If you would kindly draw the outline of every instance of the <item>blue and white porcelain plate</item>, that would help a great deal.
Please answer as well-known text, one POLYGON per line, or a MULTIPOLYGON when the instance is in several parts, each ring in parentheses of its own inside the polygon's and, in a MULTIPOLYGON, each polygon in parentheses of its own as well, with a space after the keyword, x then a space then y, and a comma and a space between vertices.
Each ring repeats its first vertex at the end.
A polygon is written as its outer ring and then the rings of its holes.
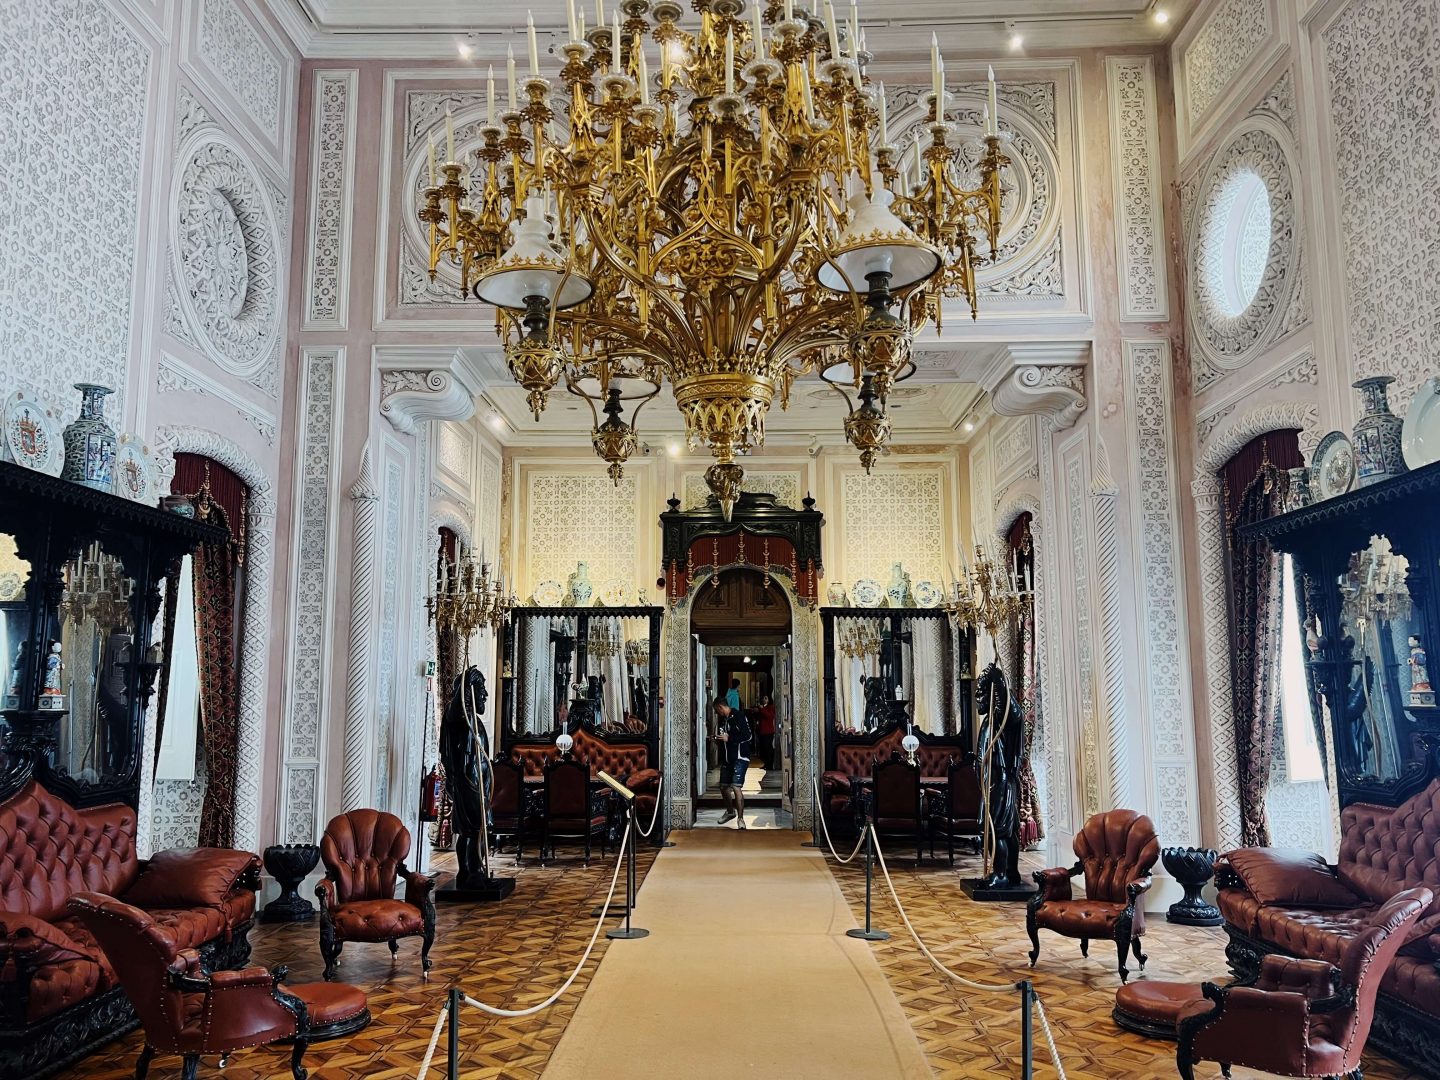
POLYGON ((922 608, 933 608, 939 606, 944 598, 944 592, 939 586, 929 580, 924 580, 915 584, 913 588, 913 594, 916 605, 922 608))
POLYGON ((1317 499, 1328 499, 1344 494, 1350 490, 1355 480, 1355 460, 1353 447, 1348 436, 1339 430, 1328 433, 1320 442, 1313 458, 1314 494, 1317 499))
POLYGON ((886 593, 879 583, 871 579, 861 579, 856 581, 851 592, 851 598, 856 606, 868 608, 876 607, 886 598, 886 593))

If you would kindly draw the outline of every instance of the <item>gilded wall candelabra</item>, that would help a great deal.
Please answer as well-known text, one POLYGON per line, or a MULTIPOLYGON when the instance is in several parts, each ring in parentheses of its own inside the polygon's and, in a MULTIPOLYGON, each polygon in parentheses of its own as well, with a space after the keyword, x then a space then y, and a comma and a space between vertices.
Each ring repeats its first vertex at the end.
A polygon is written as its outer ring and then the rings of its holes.
POLYGON ((454 632, 462 641, 468 641, 480 630, 490 628, 497 631, 503 625, 517 599, 506 591, 504 576, 497 570, 492 579, 490 564, 466 552, 453 559, 442 556, 439 564, 436 590, 426 601, 429 617, 438 630, 454 632))
POLYGON ((1033 578, 1027 567, 1022 578, 1018 560, 1008 564, 978 545, 974 548, 973 563, 962 559, 961 574, 951 585, 943 606, 956 626, 983 627, 993 640, 1002 626, 1014 624, 1033 604, 1033 578))

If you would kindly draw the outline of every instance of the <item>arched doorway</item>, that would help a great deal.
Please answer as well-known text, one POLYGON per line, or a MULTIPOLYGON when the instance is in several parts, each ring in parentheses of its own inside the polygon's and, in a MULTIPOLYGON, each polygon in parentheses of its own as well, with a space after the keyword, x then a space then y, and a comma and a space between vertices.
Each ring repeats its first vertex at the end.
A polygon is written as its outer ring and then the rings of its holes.
POLYGON ((698 587, 690 609, 690 667, 694 681, 691 712, 694 754, 690 782, 698 826, 717 823, 721 804, 719 787, 720 755, 714 738, 715 715, 710 703, 733 687, 756 733, 744 787, 748 825, 789 827, 793 781, 792 607, 785 591, 767 573, 744 567, 727 570, 698 587), (773 722, 762 707, 766 701, 773 705, 773 722))

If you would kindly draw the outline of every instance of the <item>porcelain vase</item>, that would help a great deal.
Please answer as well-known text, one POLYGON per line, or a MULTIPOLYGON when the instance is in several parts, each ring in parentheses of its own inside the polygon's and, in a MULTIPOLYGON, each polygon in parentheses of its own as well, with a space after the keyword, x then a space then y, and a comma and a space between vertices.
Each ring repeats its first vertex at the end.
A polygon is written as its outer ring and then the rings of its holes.
POLYGON ((1356 381, 1352 386, 1360 392, 1365 411, 1355 426, 1352 439, 1356 469, 1356 487, 1364 487, 1399 475, 1409 470, 1403 459, 1402 440, 1402 419, 1391 413, 1388 402, 1387 388, 1395 379, 1390 376, 1376 376, 1356 381))
POLYGON ((593 593, 593 588, 588 575, 588 565, 582 562, 577 564, 577 570, 569 576, 568 584, 571 603, 576 606, 585 606, 590 603, 593 593))
POLYGON ((1313 497, 1310 486, 1311 469, 1307 466, 1302 466, 1288 469, 1288 485, 1284 508, 1286 512, 1310 506, 1313 502, 1313 497))
POLYGON ((113 492, 117 441, 116 431, 104 419, 104 398, 113 392, 110 388, 95 384, 81 383, 74 386, 83 393, 80 414, 64 431, 65 459, 62 478, 106 492, 113 492))

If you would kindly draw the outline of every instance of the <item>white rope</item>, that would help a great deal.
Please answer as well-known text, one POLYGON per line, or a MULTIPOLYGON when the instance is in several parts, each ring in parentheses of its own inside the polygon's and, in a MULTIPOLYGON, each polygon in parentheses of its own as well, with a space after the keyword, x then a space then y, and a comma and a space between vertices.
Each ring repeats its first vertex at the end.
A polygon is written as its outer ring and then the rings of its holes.
POLYGON ((562 996, 575 980, 590 956, 607 916, 621 868, 625 863, 625 849, 631 838, 631 830, 628 824, 618 851, 615 870, 595 928, 581 958, 572 972, 562 985, 544 1001, 528 1008, 517 1010, 507 1010, 485 1004, 465 995, 461 995, 466 1004, 494 1016, 509 1018, 519 1018, 533 1015, 547 1008, 562 996))
POLYGON ((829 836, 822 805, 821 794, 817 780, 812 777, 812 783, 816 797, 815 812, 821 823, 822 832, 831 855, 841 865, 847 864, 855 858, 864 842, 866 833, 862 830, 855 846, 849 856, 843 857, 838 855, 829 836))
POLYGON ((429 1071, 437 1047, 441 1032, 449 1014, 449 1008, 443 1007, 437 1017, 428 1046, 417 1075, 417 1080, 422 1080, 429 1071))
MULTIPOLYGON (((1017 987, 1017 983, 991 984, 975 982, 951 970, 932 953, 921 939, 909 919, 900 901, 887 867, 874 828, 871 824, 868 829, 872 838, 876 856, 895 907, 903 923, 923 955, 940 971, 953 980, 970 989, 982 992, 1007 993, 1013 992, 1017 987)), ((1060 1080, 1067 1080, 1039 995, 1035 993, 1034 998, 1055 1069, 1060 1080)))
POLYGON ((663 792, 663 775, 657 783, 654 812, 652 814, 652 820, 648 828, 637 831, 640 836, 648 839, 652 834, 658 819, 661 809, 661 796, 663 792))

